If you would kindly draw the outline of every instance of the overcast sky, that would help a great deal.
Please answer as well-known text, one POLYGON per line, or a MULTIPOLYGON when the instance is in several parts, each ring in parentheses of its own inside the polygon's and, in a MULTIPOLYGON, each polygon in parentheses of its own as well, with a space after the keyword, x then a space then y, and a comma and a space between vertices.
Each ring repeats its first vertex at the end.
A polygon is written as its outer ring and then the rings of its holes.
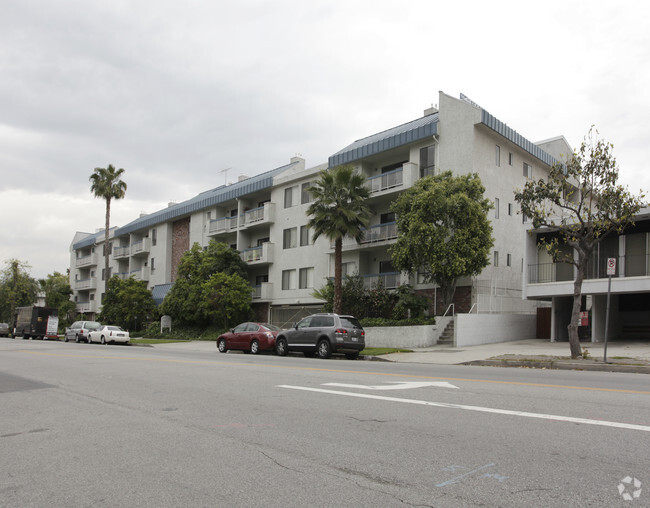
POLYGON ((461 92, 533 142, 563 134, 575 149, 593 123, 602 137, 614 144, 623 182, 634 192, 650 189, 647 166, 650 131, 650 5, 647 1, 443 2, 432 0, 280 0, 194 1, 0 0, 0 269, 12 257, 28 263, 35 278, 69 268, 69 248, 76 231, 93 233, 104 225, 104 202, 92 196, 88 179, 94 168, 112 164, 125 170, 126 198, 113 203, 111 225, 125 225, 144 211, 150 213, 214 187, 284 165, 298 153, 310 167, 327 161, 327 157, 355 140, 417 118, 438 99, 439 89, 457 98, 461 92))

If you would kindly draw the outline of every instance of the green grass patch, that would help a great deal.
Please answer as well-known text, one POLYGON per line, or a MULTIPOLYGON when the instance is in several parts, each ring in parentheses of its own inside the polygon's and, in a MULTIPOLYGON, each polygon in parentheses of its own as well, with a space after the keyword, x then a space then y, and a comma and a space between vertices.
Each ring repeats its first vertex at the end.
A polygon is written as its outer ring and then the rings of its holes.
POLYGON ((408 349, 394 348, 366 348, 360 352, 361 355, 372 356, 376 356, 393 353, 410 352, 413 351, 408 349))

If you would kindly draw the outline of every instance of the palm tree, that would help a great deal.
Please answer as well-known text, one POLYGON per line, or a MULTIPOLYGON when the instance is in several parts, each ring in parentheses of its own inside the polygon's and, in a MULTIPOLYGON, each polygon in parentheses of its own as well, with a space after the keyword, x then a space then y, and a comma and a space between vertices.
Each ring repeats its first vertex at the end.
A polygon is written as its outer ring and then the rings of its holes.
POLYGON ((352 237, 359 242, 363 237, 364 229, 368 226, 370 218, 370 209, 367 202, 370 193, 363 175, 355 172, 351 165, 337 167, 331 170, 320 171, 319 178, 309 189, 313 197, 313 201, 306 212, 311 217, 308 223, 308 227, 313 230, 313 241, 322 235, 335 243, 335 267, 333 312, 341 313, 342 296, 342 241, 344 236, 352 237))
POLYGON ((114 166, 109 164, 107 168, 95 168, 93 173, 89 178, 91 185, 91 189, 95 197, 101 198, 106 201, 105 232, 105 238, 104 249, 105 261, 104 278, 106 282, 109 277, 109 237, 111 200, 124 198, 127 188, 127 184, 119 178, 125 171, 121 168, 116 170, 114 166))

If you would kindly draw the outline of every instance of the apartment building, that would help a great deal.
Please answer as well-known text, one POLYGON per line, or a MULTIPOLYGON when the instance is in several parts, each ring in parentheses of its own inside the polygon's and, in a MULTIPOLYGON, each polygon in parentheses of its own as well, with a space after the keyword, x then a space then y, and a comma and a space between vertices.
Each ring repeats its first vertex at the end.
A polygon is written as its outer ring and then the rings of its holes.
MULTIPOLYGON (((145 280, 159 301, 174 281, 180 257, 196 242, 204 247, 212 238, 236 248, 248 265, 254 305, 259 318, 279 324, 289 323, 306 313, 320 309, 322 303, 311 294, 333 275, 333 246, 325 237, 314 241, 307 225, 309 217, 305 214, 312 197, 307 190, 321 170, 349 163, 366 176, 370 191, 371 223, 360 243, 346 238, 343 250, 344 273, 361 275, 368 287, 380 280, 388 289, 407 283, 431 297, 432 311, 441 314, 448 310, 436 305, 437 289, 392 268, 389 249, 398 235, 390 204, 399 194, 424 176, 451 169, 455 174, 478 173, 494 206, 491 215, 495 243, 490 265, 477 278, 459 281, 453 312, 534 313, 540 302, 522 298, 526 223, 515 207, 514 190, 523 186, 527 179, 538 177, 572 149, 561 135, 537 144, 531 142, 464 96, 458 100, 440 91, 438 107, 427 109, 422 117, 357 140, 333 154, 326 163, 308 168, 303 158, 293 157, 288 164, 235 183, 206 191, 189 200, 138 218, 126 225, 111 229, 109 250, 112 274, 145 280)), ((92 316, 99 311, 106 277, 103 273, 104 232, 93 234, 76 233, 71 246, 70 276, 78 311, 92 316)))

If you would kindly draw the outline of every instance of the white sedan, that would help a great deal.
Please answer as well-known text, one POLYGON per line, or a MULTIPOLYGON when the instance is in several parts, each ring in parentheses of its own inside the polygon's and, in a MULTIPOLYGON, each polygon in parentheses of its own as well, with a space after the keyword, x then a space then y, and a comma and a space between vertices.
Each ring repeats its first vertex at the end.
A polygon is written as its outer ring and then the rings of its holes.
POLYGON ((88 343, 98 342, 102 344, 113 343, 118 342, 128 344, 130 339, 129 332, 124 330, 120 326, 102 325, 97 329, 90 332, 88 336, 88 343))

